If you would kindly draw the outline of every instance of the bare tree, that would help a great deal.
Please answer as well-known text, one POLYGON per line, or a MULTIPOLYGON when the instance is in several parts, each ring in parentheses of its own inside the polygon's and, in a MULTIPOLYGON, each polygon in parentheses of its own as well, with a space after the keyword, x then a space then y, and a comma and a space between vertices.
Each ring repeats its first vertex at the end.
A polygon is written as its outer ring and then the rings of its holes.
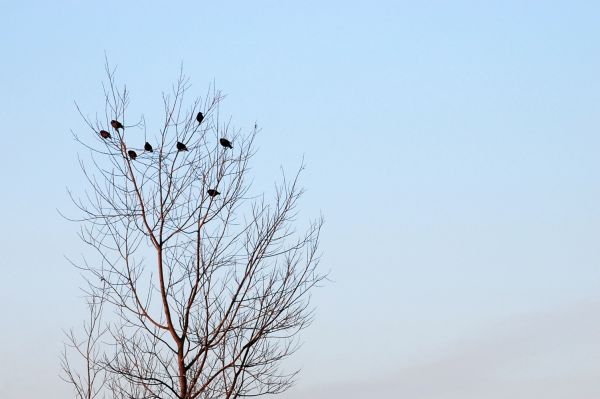
POLYGON ((149 138, 144 117, 128 125, 129 91, 117 88, 114 71, 107 66, 108 81, 104 86, 105 106, 103 117, 89 118, 80 111, 90 134, 74 136, 91 153, 88 162, 79 161, 90 188, 80 197, 70 196, 82 213, 80 239, 96 250, 97 258, 76 262, 87 280, 90 314, 80 341, 70 332, 68 349, 63 356, 63 377, 75 387, 77 399, 110 398, 233 398, 281 393, 291 386, 297 371, 283 372, 280 361, 297 350, 299 332, 311 322, 310 292, 324 277, 316 271, 318 260, 317 248, 322 219, 311 222, 302 235, 294 229, 298 201, 302 193, 298 180, 302 166, 291 180, 285 179, 277 185, 271 203, 262 196, 249 196, 248 173, 257 127, 246 133, 219 119, 219 105, 224 96, 213 88, 186 107, 184 98, 191 85, 182 73, 169 94, 163 94, 164 119, 157 133, 149 138), (82 357, 83 372, 77 374, 71 355, 82 357))
POLYGON ((101 365, 101 354, 100 352, 102 336, 108 331, 102 327, 102 307, 104 302, 102 297, 92 296, 88 301, 89 318, 83 322, 83 338, 79 339, 72 329, 67 334, 68 341, 61 356, 61 364, 63 371, 62 379, 74 386, 76 399, 93 399, 98 398, 103 391, 107 383, 106 374, 101 365), (79 365, 82 372, 78 372, 71 364, 69 358, 69 352, 75 352, 83 363, 79 365))

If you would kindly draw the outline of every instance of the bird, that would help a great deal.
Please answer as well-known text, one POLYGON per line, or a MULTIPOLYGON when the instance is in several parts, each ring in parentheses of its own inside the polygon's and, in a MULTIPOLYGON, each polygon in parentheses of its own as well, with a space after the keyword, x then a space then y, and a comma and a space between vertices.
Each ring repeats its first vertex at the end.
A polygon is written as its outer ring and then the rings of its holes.
POLYGON ((196 120, 197 120, 199 124, 203 122, 204 116, 202 112, 198 112, 197 117, 196 115, 196 120))
POLYGON ((210 197, 215 197, 215 196, 220 194, 220 192, 219 192, 215 189, 208 189, 207 192, 210 197))
POLYGON ((104 139, 110 139, 111 137, 110 133, 108 131, 104 130, 100 130, 99 135, 100 133, 100 136, 104 139))
POLYGON ((233 148, 231 142, 228 140, 224 138, 221 138, 220 141, 220 143, 223 147, 232 149, 233 148))
POLYGON ((188 149, 185 144, 182 143, 178 141, 176 145, 177 150, 180 151, 188 151, 188 149))
POLYGON ((131 159, 134 160, 137 158, 137 153, 133 150, 128 150, 128 154, 131 159))
POLYGON ((148 152, 153 152, 153 148, 147 141, 144 146, 144 150, 148 152))
POLYGON ((111 120, 111 125, 114 129, 118 131, 118 129, 123 129, 123 125, 118 121, 116 120, 111 120))

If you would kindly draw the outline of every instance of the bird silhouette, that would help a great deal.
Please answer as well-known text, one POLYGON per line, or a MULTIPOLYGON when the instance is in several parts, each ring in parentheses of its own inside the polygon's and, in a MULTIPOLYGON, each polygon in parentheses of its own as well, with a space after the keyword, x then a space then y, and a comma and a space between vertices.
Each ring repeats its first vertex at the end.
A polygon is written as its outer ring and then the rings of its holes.
POLYGON ((130 159, 135 160, 137 157, 137 153, 133 150, 128 150, 128 154, 130 158, 130 159))
POLYGON ((100 133, 100 136, 104 139, 110 139, 111 137, 110 133, 108 131, 104 130, 100 130, 99 135, 100 133))
POLYGON ((122 129, 123 129, 123 126, 119 121, 115 120, 111 120, 111 125, 115 130, 122 129))
POLYGON ((148 152, 153 152, 153 148, 147 141, 144 146, 144 150, 148 152))
POLYGON ((224 138, 221 138, 220 141, 220 143, 223 147, 232 149, 233 148, 231 142, 228 140, 224 138))
POLYGON ((184 143, 178 141, 176 145, 177 150, 180 151, 188 151, 188 149, 184 143))
POLYGON ((214 189, 208 189, 207 192, 210 197, 215 197, 215 196, 220 194, 221 193, 214 189))
POLYGON ((203 122, 204 116, 202 112, 199 112, 196 117, 196 121, 197 120, 199 124, 203 122))

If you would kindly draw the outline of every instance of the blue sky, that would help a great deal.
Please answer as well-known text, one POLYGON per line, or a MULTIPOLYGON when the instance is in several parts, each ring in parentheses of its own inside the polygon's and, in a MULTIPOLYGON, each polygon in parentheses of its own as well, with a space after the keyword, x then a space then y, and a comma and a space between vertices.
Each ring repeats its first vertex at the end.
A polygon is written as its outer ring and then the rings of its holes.
POLYGON ((79 149, 69 133, 85 128, 72 103, 75 99, 89 114, 101 109, 104 53, 118 68, 118 79, 132 90, 132 111, 150 116, 160 105, 160 94, 175 79, 181 62, 199 95, 214 81, 228 96, 223 110, 239 127, 262 126, 254 168, 257 190, 270 188, 282 165, 291 170, 305 157, 308 168, 302 180, 307 189, 300 217, 325 215, 322 269, 330 271, 333 282, 314 294, 318 318, 304 336, 304 346, 290 363, 304 368, 296 387, 282 398, 319 398, 409 397, 413 399, 527 398, 597 398, 600 393, 600 156, 600 44, 599 3, 590 1, 438 1, 172 2, 1 2, 0 116, 2 123, 1 187, 0 286, 0 397, 7 399, 29 397, 68 398, 69 388, 57 378, 63 328, 78 325, 83 313, 79 275, 62 256, 85 252, 76 236, 77 226, 62 220, 55 209, 69 208, 65 187, 83 191, 84 183, 76 162, 79 149))

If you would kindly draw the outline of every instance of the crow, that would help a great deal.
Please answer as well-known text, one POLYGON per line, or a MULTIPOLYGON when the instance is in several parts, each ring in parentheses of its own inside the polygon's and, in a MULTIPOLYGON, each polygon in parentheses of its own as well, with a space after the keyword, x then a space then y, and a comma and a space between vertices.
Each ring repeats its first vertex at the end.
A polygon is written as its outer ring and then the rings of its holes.
POLYGON ((177 150, 180 151, 188 151, 188 149, 185 144, 182 143, 178 141, 176 145, 177 150))
POLYGON ((220 143, 223 147, 232 149, 233 148, 231 142, 228 140, 224 138, 221 138, 220 141, 220 143))
POLYGON ((116 120, 111 120, 111 125, 114 129, 118 131, 118 129, 123 129, 123 125, 118 121, 116 120))
POLYGON ((204 116, 202 112, 199 112, 196 117, 196 121, 197 120, 199 124, 203 122, 204 116))
POLYGON ((215 189, 208 189, 207 192, 210 197, 215 197, 215 196, 220 194, 220 192, 219 192, 215 189))
POLYGON ((100 136, 104 139, 110 139, 111 137, 110 133, 108 131, 104 130, 100 130, 99 135, 100 133, 100 136))
POLYGON ((153 152, 153 148, 147 141, 144 146, 144 150, 148 152, 153 152))
POLYGON ((130 151, 129 149, 128 154, 130 158, 130 159, 135 160, 137 157, 137 153, 135 151, 131 150, 130 151))

